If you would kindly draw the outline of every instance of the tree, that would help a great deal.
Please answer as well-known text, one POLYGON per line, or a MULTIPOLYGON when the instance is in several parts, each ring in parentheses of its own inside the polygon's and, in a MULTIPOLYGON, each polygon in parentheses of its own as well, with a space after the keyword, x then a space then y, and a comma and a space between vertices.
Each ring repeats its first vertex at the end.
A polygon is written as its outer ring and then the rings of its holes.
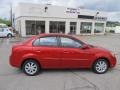
POLYGON ((3 23, 7 25, 7 26, 11 26, 11 24, 10 20, 0 18, 0 23, 3 23))

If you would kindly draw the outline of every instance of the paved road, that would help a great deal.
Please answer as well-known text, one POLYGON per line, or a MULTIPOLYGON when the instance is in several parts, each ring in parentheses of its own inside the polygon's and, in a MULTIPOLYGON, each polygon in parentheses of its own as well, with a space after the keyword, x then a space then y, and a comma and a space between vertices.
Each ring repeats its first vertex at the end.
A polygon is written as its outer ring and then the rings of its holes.
POLYGON ((43 71, 40 75, 31 77, 27 76, 24 74, 18 69, 14 68, 9 65, 9 57, 11 49, 12 44, 15 43, 16 39, 6 39, 0 38, 0 90, 119 90, 120 86, 120 76, 119 78, 120 72, 120 35, 118 34, 116 35, 98 36, 81 36, 80 38, 85 41, 91 44, 92 44, 104 47, 109 49, 115 53, 117 57, 118 62, 116 67, 114 69, 110 70, 105 74, 101 75, 95 74, 92 72, 88 70, 49 70, 43 71))

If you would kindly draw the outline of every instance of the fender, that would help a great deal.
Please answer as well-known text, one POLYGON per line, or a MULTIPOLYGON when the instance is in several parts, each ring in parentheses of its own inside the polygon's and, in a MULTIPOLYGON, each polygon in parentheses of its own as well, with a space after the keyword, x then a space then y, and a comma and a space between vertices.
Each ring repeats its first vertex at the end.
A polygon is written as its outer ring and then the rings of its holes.
POLYGON ((111 63, 110 60, 110 58, 108 54, 103 53, 99 53, 95 55, 95 60, 94 58, 93 64, 97 59, 102 58, 104 58, 108 60, 109 63, 111 63))
POLYGON ((21 66, 21 65, 24 61, 25 60, 31 58, 36 60, 40 63, 39 59, 37 55, 32 53, 28 53, 28 54, 23 55, 21 58, 19 65, 21 66))

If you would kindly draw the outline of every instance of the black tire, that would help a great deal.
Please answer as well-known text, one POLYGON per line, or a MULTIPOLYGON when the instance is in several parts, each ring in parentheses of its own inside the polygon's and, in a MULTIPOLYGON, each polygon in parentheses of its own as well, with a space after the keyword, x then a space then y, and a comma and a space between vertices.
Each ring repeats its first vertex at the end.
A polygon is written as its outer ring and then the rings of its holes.
POLYGON ((12 34, 8 34, 7 36, 8 38, 12 38, 12 34))
POLYGON ((24 62, 24 64, 22 65, 22 69, 25 74, 29 76, 35 76, 35 75, 38 75, 40 71, 40 66, 39 63, 37 63, 36 61, 31 59, 24 62), (32 65, 35 65, 32 67, 32 65), (29 67, 30 64, 30 67, 29 67), (31 68, 30 68, 31 67, 31 68), (28 68, 28 69, 27 69, 28 68))
POLYGON ((97 74, 103 74, 107 72, 109 67, 109 64, 107 60, 105 59, 101 59, 103 58, 96 60, 92 67, 93 72, 95 72, 97 74), (102 63, 102 65, 99 64, 102 63))

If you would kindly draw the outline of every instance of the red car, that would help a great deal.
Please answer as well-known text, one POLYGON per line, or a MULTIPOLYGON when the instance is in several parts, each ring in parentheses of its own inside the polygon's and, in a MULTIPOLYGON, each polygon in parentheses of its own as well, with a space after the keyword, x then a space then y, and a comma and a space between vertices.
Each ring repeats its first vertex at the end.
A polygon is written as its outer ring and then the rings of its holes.
POLYGON ((108 69, 114 67, 116 64, 116 59, 115 55, 108 50, 107 50, 103 48, 87 44, 78 39, 74 37, 69 35, 57 34, 40 34, 40 35, 33 37, 30 39, 12 47, 12 53, 10 57, 10 64, 14 67, 21 68, 25 74, 30 75, 30 76, 37 75, 41 69, 70 69, 87 68, 91 68, 95 73, 100 74, 106 73, 108 69))

